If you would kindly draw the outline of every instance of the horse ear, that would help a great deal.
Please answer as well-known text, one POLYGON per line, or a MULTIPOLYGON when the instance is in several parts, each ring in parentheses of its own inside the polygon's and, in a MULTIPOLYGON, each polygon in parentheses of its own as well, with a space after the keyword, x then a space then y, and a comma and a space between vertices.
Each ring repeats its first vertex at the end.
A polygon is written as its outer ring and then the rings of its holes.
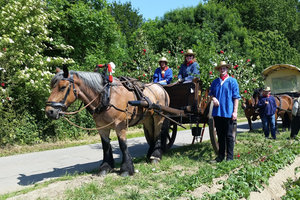
POLYGON ((68 78, 69 74, 68 68, 67 65, 63 65, 63 72, 64 72, 63 76, 64 78, 68 78))
POLYGON ((61 70, 59 67, 56 67, 56 73, 59 73, 61 70))

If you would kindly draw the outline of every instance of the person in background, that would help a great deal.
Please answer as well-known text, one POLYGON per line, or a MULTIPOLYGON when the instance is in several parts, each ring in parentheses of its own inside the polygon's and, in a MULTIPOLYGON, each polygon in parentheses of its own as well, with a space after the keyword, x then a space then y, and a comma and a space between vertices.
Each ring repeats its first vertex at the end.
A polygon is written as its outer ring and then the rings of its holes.
POLYGON ((294 98, 293 107, 292 113, 291 130, 290 137, 287 139, 295 139, 298 134, 300 127, 300 108, 299 103, 300 105, 300 97, 299 97, 295 99, 294 98))
POLYGON ((226 161, 233 160, 234 156, 234 150, 235 136, 233 130, 237 119, 238 105, 239 99, 241 98, 239 92, 239 87, 238 83, 236 79, 228 75, 228 71, 231 65, 226 63, 225 61, 221 61, 219 65, 214 68, 219 71, 220 77, 214 80, 211 85, 209 94, 211 98, 213 104, 213 108, 212 115, 213 116, 217 133, 219 146, 219 152, 217 157, 215 160, 216 162, 220 162, 224 160, 227 154, 226 161))
POLYGON ((160 67, 157 68, 154 73, 153 77, 153 81, 154 83, 158 83, 162 85, 170 84, 172 80, 173 76, 173 74, 172 69, 167 66, 168 62, 166 58, 164 57, 162 57, 158 62, 160 67))
POLYGON ((259 100, 257 106, 260 110, 261 117, 262 121, 265 138, 269 138, 270 131, 269 131, 271 128, 271 135, 273 139, 276 139, 276 131, 275 118, 275 114, 277 107, 275 98, 271 95, 271 92, 270 87, 266 87, 263 92, 263 94, 261 98, 259 100))
POLYGON ((183 55, 185 55, 185 59, 183 63, 184 64, 181 64, 178 76, 178 82, 189 82, 193 80, 195 74, 200 74, 199 69, 199 65, 196 61, 195 55, 192 49, 188 49, 186 53, 183 55))

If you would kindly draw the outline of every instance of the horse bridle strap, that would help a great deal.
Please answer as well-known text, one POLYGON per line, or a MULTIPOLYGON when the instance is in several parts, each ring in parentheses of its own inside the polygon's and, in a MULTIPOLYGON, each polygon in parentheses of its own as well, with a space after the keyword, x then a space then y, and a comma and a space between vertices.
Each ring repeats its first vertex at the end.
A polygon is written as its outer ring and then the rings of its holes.
POLYGON ((75 88, 74 79, 73 80, 73 75, 69 75, 71 76, 68 78, 64 78, 61 80, 65 80, 69 81, 69 86, 63 100, 59 102, 48 101, 46 102, 46 106, 50 106, 54 108, 67 108, 67 106, 65 104, 67 98, 70 92, 71 88, 72 85, 73 87, 73 92, 76 99, 78 98, 77 91, 75 88))

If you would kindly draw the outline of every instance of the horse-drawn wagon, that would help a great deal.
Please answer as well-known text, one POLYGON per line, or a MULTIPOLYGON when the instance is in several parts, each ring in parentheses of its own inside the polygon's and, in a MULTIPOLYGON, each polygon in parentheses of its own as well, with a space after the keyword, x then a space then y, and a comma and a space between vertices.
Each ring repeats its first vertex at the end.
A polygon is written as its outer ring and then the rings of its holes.
MULTIPOLYGON (((214 122, 212 115, 213 104, 210 101, 208 94, 208 89, 203 89, 200 81, 196 77, 192 82, 182 83, 175 83, 163 86, 167 92, 170 98, 170 102, 169 106, 162 106, 155 104, 150 105, 144 101, 138 101, 128 102, 132 105, 146 107, 154 109, 159 113, 164 115, 166 118, 163 125, 162 130, 162 143, 163 149, 169 149, 173 144, 175 140, 177 133, 177 129, 178 125, 181 126, 184 124, 189 124, 191 128, 192 135, 194 136, 193 143, 196 137, 200 137, 200 142, 202 141, 205 128, 208 124, 209 130, 209 134, 211 143, 214 150, 217 153, 219 149, 215 127, 214 122)), ((233 133, 236 134, 236 125, 233 133)))
POLYGON ((63 71, 57 68, 57 73, 53 78, 51 82, 52 91, 48 99, 45 110, 48 117, 53 119, 57 119, 67 114, 66 110, 70 105, 78 99, 84 102, 85 106, 90 112, 95 122, 100 135, 103 149, 103 161, 100 167, 100 174, 106 174, 114 169, 114 161, 109 137, 111 128, 115 130, 119 141, 119 145, 123 156, 120 171, 122 176, 133 175, 134 169, 132 159, 128 151, 126 141, 126 131, 129 126, 133 126, 137 124, 143 124, 145 136, 149 145, 147 157, 151 162, 156 162, 160 160, 163 151, 169 148, 173 145, 177 132, 177 125, 187 124, 197 124, 192 130, 194 136, 203 135, 203 131, 198 124, 209 124, 210 136, 211 142, 215 151, 218 152, 218 146, 212 113, 212 105, 209 101, 208 95, 208 91, 202 91, 200 82, 196 79, 189 83, 177 83, 163 87, 157 83, 141 84, 136 80, 112 77, 111 73, 112 69, 110 65, 98 65, 106 68, 103 73, 91 72, 69 71, 65 65, 63 71))

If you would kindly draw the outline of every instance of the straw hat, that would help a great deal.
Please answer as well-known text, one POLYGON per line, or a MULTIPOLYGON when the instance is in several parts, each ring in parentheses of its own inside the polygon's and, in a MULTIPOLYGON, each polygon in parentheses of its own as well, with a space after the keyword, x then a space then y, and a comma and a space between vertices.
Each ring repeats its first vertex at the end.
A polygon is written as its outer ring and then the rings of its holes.
POLYGON ((219 70, 218 69, 225 66, 226 67, 229 69, 231 66, 231 64, 227 64, 225 61, 221 61, 219 65, 215 67, 215 70, 219 70))
POLYGON ((191 55, 195 56, 195 54, 192 49, 188 49, 186 53, 185 52, 184 56, 191 55))
POLYGON ((161 63, 159 62, 164 62, 168 63, 168 60, 164 57, 163 57, 157 62, 161 63))
POLYGON ((269 92, 271 91, 270 87, 266 87, 264 90, 264 91, 269 92))

